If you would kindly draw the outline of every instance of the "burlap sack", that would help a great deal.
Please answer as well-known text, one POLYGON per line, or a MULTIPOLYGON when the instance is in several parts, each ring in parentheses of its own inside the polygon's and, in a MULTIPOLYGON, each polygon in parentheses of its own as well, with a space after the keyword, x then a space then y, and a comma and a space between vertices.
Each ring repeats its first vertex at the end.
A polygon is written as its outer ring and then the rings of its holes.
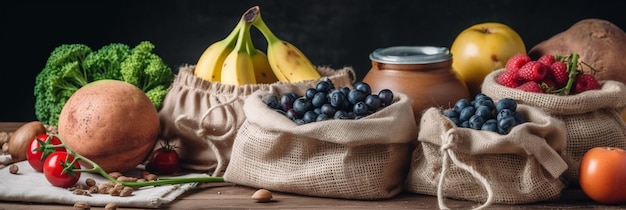
POLYGON ((494 203, 511 204, 528 203, 558 198, 564 185, 560 177, 567 168, 567 164, 563 159, 561 153, 565 150, 566 133, 564 124, 559 120, 551 117, 537 108, 520 104, 517 109, 526 117, 527 122, 516 126, 506 136, 490 131, 484 131, 458 127, 444 115, 441 108, 430 108, 425 111, 420 122, 421 127, 418 136, 418 144, 413 153, 413 157, 405 188, 410 192, 437 196, 440 208, 447 208, 444 203, 445 197, 480 202, 484 202, 480 208, 486 207, 494 203))
MULTIPOLYGON (((167 95, 164 100, 162 108, 159 112, 162 130, 160 140, 169 141, 177 146, 177 151, 181 160, 181 168, 204 171, 214 170, 213 175, 221 174, 228 164, 233 142, 237 131, 245 119, 242 108, 245 98, 257 90, 263 90, 275 93, 281 93, 291 91, 301 94, 308 88, 316 85, 319 80, 314 80, 292 83, 277 82, 270 84, 243 85, 239 86, 208 82, 192 74, 195 66, 183 66, 179 70, 167 95)), ((337 86, 351 86, 354 80, 354 70, 348 67, 338 70, 319 66, 318 70, 323 77, 327 77, 337 86)))
POLYGON ((246 119, 239 130, 233 146, 231 161, 224 175, 225 181, 247 186, 297 194, 333 198, 356 199, 368 200, 389 198, 401 192, 410 157, 410 144, 418 135, 410 101, 405 94, 396 93, 396 101, 391 105, 366 117, 356 120, 342 120, 334 119, 301 125, 297 125, 285 116, 268 108, 259 98, 268 92, 259 91, 247 98, 244 107, 246 119))
POLYGON ((498 70, 487 75, 482 85, 482 92, 490 96, 496 101, 505 97, 515 99, 519 103, 526 104, 540 108, 549 114, 565 123, 567 131, 566 161, 568 162, 569 168, 563 176, 572 184, 578 184, 578 172, 580 161, 585 152, 594 147, 603 146, 612 146, 626 149, 626 125, 620 115, 621 111, 626 107, 626 87, 623 83, 615 81, 600 81, 602 88, 598 90, 587 91, 576 95, 561 96, 552 94, 531 93, 499 85, 495 80, 497 76, 505 70, 498 70))

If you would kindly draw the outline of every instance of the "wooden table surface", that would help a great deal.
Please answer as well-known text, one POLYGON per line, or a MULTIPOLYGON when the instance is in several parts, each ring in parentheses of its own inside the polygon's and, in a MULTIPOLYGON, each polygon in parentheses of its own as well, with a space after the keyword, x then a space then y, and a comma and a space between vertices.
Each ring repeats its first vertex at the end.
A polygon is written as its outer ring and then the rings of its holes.
MULTIPOLYGON (((436 196, 423 195, 408 193, 403 193, 390 199, 370 201, 365 201, 311 197, 278 192, 273 192, 273 198, 271 202, 263 203, 257 203, 250 197, 257 189, 225 183, 209 183, 199 185, 194 189, 186 192, 173 201, 160 209, 438 209, 436 196)), ((626 209, 626 203, 619 205, 603 205, 591 200, 578 188, 569 188, 564 190, 561 197, 557 200, 529 204, 507 205, 497 204, 491 205, 489 209, 626 209)), ((0 210, 9 209, 44 209, 49 210, 71 209, 71 205, 56 204, 52 203, 48 204, 28 201, 18 202, 0 201, 0 210)), ((447 199, 445 204, 452 209, 470 209, 481 205, 481 203, 447 199)), ((0 123, 0 132, 16 130, 22 123, 0 123)), ((102 207, 93 207, 90 209, 105 209, 102 207)), ((131 209, 122 207, 117 209, 131 209)))

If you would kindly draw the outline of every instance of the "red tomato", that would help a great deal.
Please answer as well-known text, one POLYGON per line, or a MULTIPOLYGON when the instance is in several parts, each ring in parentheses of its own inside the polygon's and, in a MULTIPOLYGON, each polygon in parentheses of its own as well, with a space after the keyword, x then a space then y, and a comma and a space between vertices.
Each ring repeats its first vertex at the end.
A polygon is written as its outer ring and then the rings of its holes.
POLYGON ((27 161, 28 161, 32 168, 39 172, 43 172, 43 163, 48 155, 49 155, 55 151, 66 151, 64 147, 52 148, 46 146, 58 145, 62 143, 58 137, 52 135, 44 134, 40 134, 35 137, 27 147, 26 152, 27 161))
POLYGON ((52 185, 59 187, 67 188, 72 186, 76 184, 80 177, 80 172, 75 172, 71 170, 75 169, 81 169, 79 162, 74 162, 74 164, 70 165, 74 158, 73 156, 68 153, 64 151, 56 151, 49 155, 44 162, 43 171, 46 178, 52 185))
POLYGON ((173 174, 178 171, 179 165, 179 157, 176 151, 171 148, 162 147, 154 151, 146 167, 147 170, 153 173, 163 175, 169 175, 173 174))
POLYGON ((609 204, 626 203, 626 150, 612 147, 597 147, 591 149, 584 154, 580 162, 579 175, 579 181, 582 191, 593 200, 600 203, 609 204))

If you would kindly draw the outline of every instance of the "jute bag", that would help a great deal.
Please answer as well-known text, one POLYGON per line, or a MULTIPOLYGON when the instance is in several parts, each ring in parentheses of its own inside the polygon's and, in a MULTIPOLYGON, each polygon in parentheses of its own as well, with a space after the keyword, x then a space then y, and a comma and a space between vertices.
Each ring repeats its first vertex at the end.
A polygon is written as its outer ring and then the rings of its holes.
MULTIPOLYGON (((160 138, 163 141, 168 141, 177 146, 177 151, 181 160, 181 167, 194 170, 207 171, 213 170, 213 176, 224 171, 228 163, 234 139, 238 129, 245 119, 242 107, 244 103, 245 98, 257 90, 265 90, 273 93, 293 91, 302 94, 307 88, 315 85, 318 81, 314 80, 292 83, 277 82, 270 84, 243 85, 239 86, 208 82, 192 74, 195 66, 182 66, 164 100, 162 108, 159 112, 162 130, 160 138)), ((354 71, 348 67, 338 70, 319 66, 318 70, 323 77, 327 77, 337 86, 351 86, 354 80, 354 71)))
POLYGON ((417 129, 410 102, 406 95, 396 93, 396 100, 393 104, 366 117, 356 120, 345 120, 333 119, 301 125, 297 125, 281 113, 271 110, 259 98, 268 92, 259 91, 247 98, 243 108, 247 118, 240 128, 234 143, 230 162, 223 177, 225 181, 248 186, 303 195, 333 198, 356 199, 368 200, 389 198, 401 192, 410 157, 410 144, 417 136, 417 129))
POLYGON ((530 93, 496 84, 495 77, 505 70, 499 70, 488 74, 484 80, 482 87, 482 92, 497 100, 507 97, 515 100, 519 103, 530 105, 540 108, 552 116, 564 122, 566 126, 567 134, 567 139, 566 154, 565 158, 569 165, 569 167, 564 176, 571 184, 578 184, 578 172, 580 161, 585 152, 594 147, 603 146, 612 146, 626 149, 626 125, 620 115, 621 111, 626 107, 626 87, 623 83, 615 81, 600 81, 602 86, 600 90, 595 90, 587 91, 574 95, 562 96, 551 94, 530 93))
POLYGON ((563 159, 561 154, 565 148, 566 133, 564 125, 561 121, 551 117, 537 108, 519 104, 517 110, 523 114, 527 122, 513 127, 509 134, 503 135, 489 131, 484 131, 458 127, 444 115, 442 109, 434 107, 425 110, 420 123, 421 127, 418 136, 418 145, 414 151, 411 165, 406 184, 407 191, 417 193, 437 196, 440 208, 447 208, 444 203, 445 197, 479 202, 485 202, 478 208, 484 208, 494 203, 511 204, 528 203, 558 198, 564 185, 560 177, 567 168, 567 164, 563 159))

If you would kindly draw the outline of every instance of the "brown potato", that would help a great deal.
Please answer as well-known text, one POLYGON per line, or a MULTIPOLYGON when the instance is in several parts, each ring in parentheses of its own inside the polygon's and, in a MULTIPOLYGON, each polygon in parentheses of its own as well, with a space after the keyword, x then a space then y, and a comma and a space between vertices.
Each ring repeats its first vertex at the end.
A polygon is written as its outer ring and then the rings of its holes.
POLYGON ((9 145, 8 151, 11 156, 13 162, 16 162, 26 160, 26 149, 30 143, 37 135, 46 133, 46 129, 42 123, 38 121, 33 121, 24 124, 17 129, 11 136, 8 143, 9 145))

